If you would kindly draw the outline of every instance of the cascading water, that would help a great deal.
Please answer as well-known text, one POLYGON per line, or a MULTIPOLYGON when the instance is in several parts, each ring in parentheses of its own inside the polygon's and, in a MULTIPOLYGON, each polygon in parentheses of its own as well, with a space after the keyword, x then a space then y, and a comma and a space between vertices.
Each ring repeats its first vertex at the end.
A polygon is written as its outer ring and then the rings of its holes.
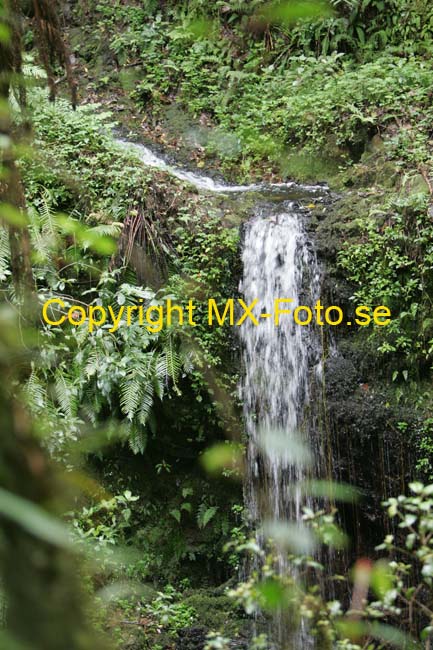
MULTIPOLYGON (((280 205, 278 209, 264 208, 246 225, 242 257, 243 263, 243 277, 240 288, 247 304, 258 298, 257 313, 273 314, 275 299, 290 299, 294 302, 282 304, 281 309, 292 309, 292 314, 282 314, 278 327, 272 317, 261 317, 257 326, 249 319, 240 329, 243 351, 243 365, 244 373, 241 390, 248 441, 247 475, 245 485, 245 498, 253 526, 260 527, 267 520, 297 524, 301 523, 303 500, 298 486, 305 475, 299 456, 299 445, 303 442, 311 448, 315 459, 320 458, 318 441, 314 439, 304 410, 309 401, 310 374, 314 368, 319 368, 321 355, 319 342, 312 328, 296 324, 293 318, 293 310, 299 305, 314 306, 319 296, 320 273, 315 256, 303 227, 299 208, 293 202, 280 205), (268 443, 277 437, 276 447, 268 443)), ((303 650, 311 646, 307 633, 302 630, 294 637, 288 638, 287 629, 277 620, 277 640, 279 647, 303 650)), ((286 569, 285 553, 280 551, 277 558, 279 570, 282 574, 286 569)))
MULTIPOLYGON (((296 324, 292 315, 282 313, 278 327, 274 322, 273 316, 265 318, 256 326, 248 319, 239 330, 243 345, 244 375, 242 393, 247 431, 250 443, 251 477, 259 477, 262 444, 258 437, 268 432, 282 431, 287 437, 287 449, 268 453, 264 474, 273 503, 272 516, 300 518, 299 501, 288 501, 286 487, 301 479, 299 471, 293 473, 291 442, 290 436, 302 428, 303 407, 308 400, 311 354, 317 355, 317 341, 308 328, 296 324)), ((314 305, 318 298, 319 272, 314 254, 310 250, 301 220, 293 203, 275 214, 263 209, 246 227, 243 251, 243 277, 240 290, 248 304, 258 297, 261 313, 273 313, 275 299, 290 299, 294 302, 284 304, 281 308, 294 310, 299 304, 314 305)), ((258 516, 257 496, 252 486, 247 490, 251 494, 249 501, 253 516, 258 516)))
MULTIPOLYGON (((323 186, 301 186, 291 182, 269 184, 229 185, 171 164, 145 146, 118 140, 119 146, 135 151, 145 165, 163 170, 205 192, 239 195, 248 192, 266 193, 268 200, 276 199, 273 204, 262 205, 245 227, 243 251, 243 277, 240 289, 247 305, 257 298, 263 314, 271 314, 260 319, 257 327, 248 317, 239 329, 243 351, 243 376, 241 388, 248 441, 245 499, 253 527, 259 528, 267 520, 301 523, 303 499, 298 484, 305 476, 299 460, 299 432, 317 462, 313 474, 318 477, 320 469, 321 446, 306 412, 310 396, 311 374, 319 374, 321 365, 320 345, 312 327, 304 327, 295 323, 292 316, 282 314, 280 326, 276 326, 272 317, 275 299, 293 299, 285 306, 293 310, 299 305, 314 306, 319 296, 320 273, 314 251, 304 229, 302 209, 292 199, 300 196, 319 199, 325 194, 323 186), (264 449, 264 438, 278 432, 280 441, 277 450, 264 449)), ((295 637, 287 638, 285 626, 276 620, 276 640, 280 650, 306 650, 312 646, 307 633, 302 627, 295 637)), ((278 558, 278 567, 282 574, 286 569, 285 554, 281 551, 278 558)))

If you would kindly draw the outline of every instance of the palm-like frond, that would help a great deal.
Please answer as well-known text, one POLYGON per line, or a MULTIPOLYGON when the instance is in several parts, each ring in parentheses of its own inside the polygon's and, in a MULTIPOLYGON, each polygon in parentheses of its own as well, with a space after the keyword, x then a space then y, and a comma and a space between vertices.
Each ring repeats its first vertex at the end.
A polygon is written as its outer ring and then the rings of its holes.
POLYGON ((207 525, 213 518, 216 514, 218 510, 218 506, 209 506, 205 503, 201 503, 198 509, 197 516, 197 522, 200 529, 205 528, 207 525))
POLYGON ((165 370, 166 384, 170 378, 173 383, 174 391, 180 392, 177 385, 180 373, 182 369, 182 360, 180 355, 174 344, 172 335, 168 335, 166 341, 163 353, 160 359, 159 368, 161 373, 165 370))
POLYGON ((10 268, 10 254, 9 237, 7 229, 3 227, 0 227, 0 281, 5 281, 11 273, 10 268))
POLYGON ((40 218, 40 214, 34 206, 29 206, 27 211, 29 219, 29 231, 32 248, 39 261, 47 261, 50 257, 50 247, 49 242, 46 237, 44 237, 41 227, 40 218))
POLYGON ((122 230, 123 224, 118 222, 113 222, 109 224, 101 224, 97 226, 88 229, 88 233, 101 236, 107 236, 117 238, 120 234, 122 230))
POLYGON ((194 370, 194 365, 195 357, 194 353, 190 350, 181 350, 180 354, 181 356, 182 365, 183 369, 186 374, 191 374, 194 370))
POLYGON ((77 405, 76 392, 71 381, 66 378, 64 373, 59 370, 56 372, 55 383, 55 393, 61 409, 66 416, 66 417, 71 418, 76 415, 77 405))
POLYGON ((39 211, 41 228, 44 235, 52 240, 56 239, 58 232, 58 227, 55 218, 55 214, 50 204, 50 196, 47 190, 43 193, 41 206, 39 211))
POLYGON ((160 399, 163 398, 166 381, 167 372, 165 356, 161 355, 157 359, 155 365, 155 369, 153 377, 153 385, 156 396, 160 399))
POLYGON ((86 377, 90 377, 96 375, 98 370, 99 364, 99 354, 97 349, 92 349, 89 354, 84 368, 84 372, 86 377))
POLYGON ((148 382, 145 386, 141 396, 141 401, 138 413, 138 420, 141 425, 145 426, 149 417, 153 404, 154 393, 153 384, 148 382))
POLYGON ((146 446, 147 440, 147 436, 144 428, 139 426, 131 425, 130 429, 129 438, 129 445, 131 449, 134 454, 144 453, 146 446))
POLYGON ((121 386, 121 392, 120 401, 122 410, 129 420, 132 421, 140 405, 143 392, 143 385, 139 378, 133 373, 125 379, 125 381, 121 386))
POLYGON ((50 196, 47 190, 43 192, 41 204, 37 208, 32 204, 28 208, 30 238, 33 249, 40 261, 47 261, 51 260, 53 253, 57 246, 59 235, 59 230, 55 216, 55 212, 50 203, 50 196))
POLYGON ((30 408, 36 411, 39 411, 47 407, 47 393, 45 385, 41 381, 37 375, 34 369, 33 369, 27 382, 25 387, 25 391, 27 395, 29 402, 30 408))

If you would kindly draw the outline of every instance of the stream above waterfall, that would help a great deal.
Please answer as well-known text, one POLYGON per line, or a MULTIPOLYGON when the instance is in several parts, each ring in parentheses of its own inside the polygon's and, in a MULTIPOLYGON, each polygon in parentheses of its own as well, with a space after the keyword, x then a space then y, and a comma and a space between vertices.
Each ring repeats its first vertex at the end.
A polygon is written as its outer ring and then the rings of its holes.
POLYGON ((206 193, 221 194, 233 194, 252 193, 265 194, 268 199, 290 199, 294 200, 303 198, 320 199, 329 194, 328 186, 321 184, 300 184, 293 181, 269 183, 265 182, 239 185, 228 183, 201 172, 189 170, 172 161, 167 154, 161 154, 144 145, 117 138, 116 143, 122 148, 134 152, 140 159, 145 166, 163 171, 172 176, 192 186, 199 191, 206 193))

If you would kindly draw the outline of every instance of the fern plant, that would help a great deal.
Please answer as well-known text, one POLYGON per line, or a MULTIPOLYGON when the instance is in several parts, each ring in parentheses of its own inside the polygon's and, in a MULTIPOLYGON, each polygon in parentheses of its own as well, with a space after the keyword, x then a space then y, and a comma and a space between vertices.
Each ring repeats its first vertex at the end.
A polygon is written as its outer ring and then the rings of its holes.
POLYGON ((48 190, 44 189, 42 192, 41 200, 38 207, 34 205, 30 204, 28 208, 29 226, 30 239, 36 262, 43 262, 52 261, 52 256, 59 246, 60 232, 57 222, 50 195, 48 190))
POLYGON ((208 524, 215 516, 218 510, 218 506, 209 506, 204 502, 199 505, 197 516, 197 522, 200 529, 205 528, 208 524))
MULTIPOLYGON (((180 394, 180 379, 193 371, 193 360, 190 352, 183 349, 179 332, 174 328, 168 328, 157 334, 150 333, 137 322, 133 322, 130 326, 122 328, 113 333, 109 332, 110 325, 90 334, 85 326, 74 328, 70 331, 58 329, 54 335, 53 330, 46 331, 51 351, 56 350, 56 355, 49 358, 46 365, 31 375, 28 388, 33 408, 40 404, 54 408, 65 422, 97 427, 98 422, 105 419, 107 412, 111 412, 113 418, 122 423, 126 438, 132 451, 136 454, 145 452, 149 431, 155 431, 153 412, 154 403, 161 400, 172 390, 180 394), (69 341, 67 348, 63 343, 65 336, 69 341), (52 390, 42 389, 48 385, 52 385, 52 390), (64 349, 68 350, 66 359, 64 349)), ((125 300, 125 304, 133 304, 137 297, 145 296, 148 301, 156 300, 154 292, 123 283, 115 293, 112 289, 112 278, 106 274, 97 290, 97 300, 103 300, 105 304, 115 304, 125 300)))

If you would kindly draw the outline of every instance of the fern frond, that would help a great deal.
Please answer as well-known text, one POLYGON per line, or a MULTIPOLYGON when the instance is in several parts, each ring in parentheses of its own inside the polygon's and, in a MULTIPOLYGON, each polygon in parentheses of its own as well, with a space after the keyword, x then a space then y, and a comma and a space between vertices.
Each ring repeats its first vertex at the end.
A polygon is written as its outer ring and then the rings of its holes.
POLYGON ((120 235, 123 225, 122 223, 117 222, 113 222, 109 224, 101 224, 97 226, 93 227, 88 230, 91 233, 102 236, 107 236, 111 237, 116 238, 120 235))
POLYGON ((146 425, 153 405, 153 395, 154 397, 153 385, 150 383, 145 386, 141 399, 141 404, 139 409, 138 418, 139 422, 144 426, 146 425))
POLYGON ((29 205, 28 209, 29 223, 29 230, 32 245, 37 257, 41 261, 51 261, 53 252, 56 248, 59 235, 59 228, 56 219, 56 214, 51 204, 52 200, 49 191, 45 189, 43 192, 40 204, 36 205, 29 205))
POLYGON ((85 418, 89 421, 94 425, 97 423, 97 418, 96 416, 97 412, 94 408, 94 405, 91 403, 85 403, 80 409, 83 413, 85 418))
POLYGON ((84 372, 87 378, 89 378, 97 374, 98 369, 100 364, 98 350, 94 349, 89 353, 84 370, 84 372))
POLYGON ((50 245, 52 246, 54 242, 58 235, 58 229, 55 218, 55 214, 50 204, 50 195, 48 191, 49 190, 45 190, 42 197, 42 203, 40 209, 40 223, 42 232, 44 236, 50 239, 50 245))
POLYGON ((147 436, 145 430, 141 427, 131 425, 128 439, 129 445, 131 449, 134 454, 144 453, 146 447, 147 441, 147 436))
POLYGON ((121 394, 120 401, 122 410, 129 420, 132 421, 140 405, 143 392, 143 385, 139 378, 133 373, 130 379, 126 378, 125 382, 121 386, 121 394))
POLYGON ((172 337, 170 335, 167 340, 166 346, 164 350, 164 354, 166 359, 167 376, 171 378, 175 387, 177 383, 181 369, 182 365, 179 355, 174 346, 172 337))
POLYGON ((164 353, 159 356, 156 362, 155 367, 155 376, 157 377, 159 382, 166 384, 168 383, 168 379, 169 373, 166 354, 164 353))
POLYGON ((61 409, 66 416, 66 417, 71 418, 76 414, 77 404, 75 391, 71 383, 67 381, 64 374, 60 371, 56 372, 55 387, 55 393, 61 409))
POLYGON ((9 235, 7 229, 3 227, 0 227, 0 281, 5 281, 11 273, 9 266, 10 266, 10 256, 9 235))
POLYGON ((41 216, 34 206, 29 206, 27 211, 29 219, 29 231, 32 247, 39 261, 45 261, 50 259, 50 246, 49 242, 42 232, 40 220, 41 216))
POLYGON ((153 382, 155 393, 159 399, 163 398, 165 387, 167 383, 167 375, 168 373, 166 357, 163 353, 162 355, 159 355, 155 363, 153 379, 153 382))
POLYGON ((90 384, 84 389, 83 402, 83 408, 85 413, 91 422, 95 424, 97 421, 97 416, 101 411, 105 403, 104 399, 100 391, 96 389, 94 384, 90 384))
POLYGON ((195 357, 194 353, 190 350, 186 350, 188 351, 182 351, 181 354, 181 360, 184 372, 187 374, 191 374, 194 370, 194 365, 195 357))
POLYGON ((205 528, 215 515, 218 510, 218 506, 212 506, 208 507, 206 504, 202 503, 198 509, 197 518, 197 522, 200 529, 205 528))
POLYGON ((25 391, 27 395, 30 407, 32 410, 39 411, 47 406, 46 405, 47 395, 45 386, 42 383, 33 368, 25 387, 25 391))

